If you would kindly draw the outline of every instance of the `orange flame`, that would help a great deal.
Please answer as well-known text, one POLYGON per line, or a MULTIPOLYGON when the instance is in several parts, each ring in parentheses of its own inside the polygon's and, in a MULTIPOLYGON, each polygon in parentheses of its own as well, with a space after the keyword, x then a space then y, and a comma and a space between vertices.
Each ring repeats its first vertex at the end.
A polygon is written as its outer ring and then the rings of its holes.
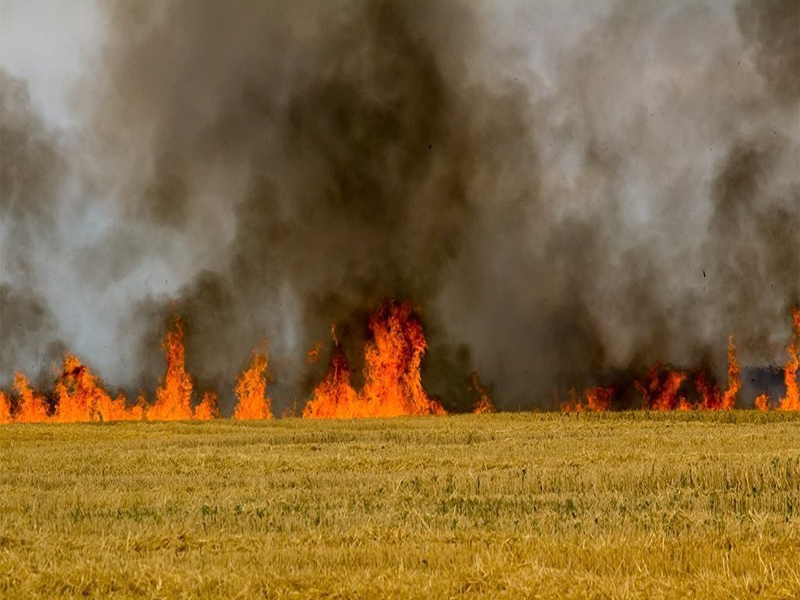
POLYGON ((143 419, 144 414, 143 408, 139 406, 127 409, 124 396, 120 395, 114 400, 102 389, 102 384, 76 356, 68 353, 63 356, 63 368, 55 387, 57 402, 56 410, 53 420, 57 422, 71 422, 133 420, 143 419))
POLYGON ((25 423, 31 423, 44 422, 49 420, 47 403, 44 397, 38 394, 33 391, 27 378, 20 372, 16 372, 14 380, 14 387, 20 396, 19 409, 15 419, 16 422, 25 423))
POLYGON ((201 401, 195 408, 193 418, 196 420, 211 420, 219 417, 217 394, 211 391, 207 391, 203 393, 201 401))
POLYGON ((234 413, 234 418, 240 420, 259 420, 272 418, 271 405, 271 400, 267 394, 268 362, 266 353, 254 352, 250 367, 241 374, 236 385, 236 393, 238 400, 234 413))
POLYGON ((4 424, 11 423, 12 420, 11 415, 11 408, 10 401, 6 394, 0 391, 0 424, 4 424))
POLYGON ((386 301, 370 318, 369 325, 373 338, 365 344, 365 385, 358 395, 349 382, 351 373, 344 354, 332 329, 334 341, 328 373, 324 381, 316 388, 312 397, 303 412, 303 418, 338 418, 391 417, 405 415, 442 415, 446 413, 439 403, 428 396, 421 383, 421 361, 427 347, 421 323, 414 314, 411 304, 407 302, 386 301))
POLYGON ((601 412, 610 411, 612 400, 614 396, 614 389, 610 387, 593 387, 586 389, 582 398, 573 390, 570 391, 571 400, 561 404, 560 408, 561 412, 601 412))
POLYGON ((721 407, 724 410, 729 410, 734 408, 736 404, 737 396, 741 388, 741 372, 737 357, 736 348, 733 336, 730 336, 728 342, 728 386, 722 396, 721 407))
POLYGON ((473 372, 471 375, 471 380, 472 388, 478 397, 473 412, 476 414, 486 414, 495 413, 496 409, 492 400, 486 387, 481 384, 479 376, 477 372, 473 372))
POLYGON ((191 399, 193 388, 191 379, 185 369, 185 352, 183 342, 184 331, 182 321, 176 317, 172 330, 168 332, 163 345, 166 354, 167 370, 164 378, 156 391, 156 402, 149 410, 147 415, 149 420, 167 421, 180 420, 188 420, 192 418, 191 399))
POLYGON ((720 408, 722 404, 722 397, 716 383, 710 379, 710 375, 704 371, 700 371, 694 374, 694 382, 696 388, 700 394, 702 400, 698 408, 708 410, 716 410, 720 408))
POLYGON ((370 327, 374 339, 365 345, 365 384, 361 394, 363 401, 367 403, 369 416, 442 415, 446 413, 439 403, 428 396, 422 387, 420 367, 427 345, 421 324, 414 314, 410 303, 389 301, 370 317, 370 327))
POLYGON ((767 394, 761 393, 755 400, 755 406, 759 411, 766 412, 769 410, 769 398, 767 394))
POLYGON ((643 397, 645 407, 658 411, 681 410, 688 410, 692 407, 684 397, 679 395, 679 389, 687 376, 685 372, 671 369, 664 370, 660 364, 656 363, 647 374, 645 383, 636 382, 636 385, 643 397))
POLYGON ((363 416, 367 408, 361 401, 351 383, 351 372, 346 357, 339 344, 335 343, 331 354, 328 372, 325 379, 315 388, 312 398, 306 405, 302 414, 303 418, 349 418, 363 416))
POLYGON ((780 401, 780 409, 788 411, 796 411, 800 410, 800 387, 798 384, 798 371, 800 368, 800 308, 795 308, 792 312, 793 321, 792 326, 792 338, 788 348, 789 359, 784 370, 784 379, 786 390, 786 394, 780 401))

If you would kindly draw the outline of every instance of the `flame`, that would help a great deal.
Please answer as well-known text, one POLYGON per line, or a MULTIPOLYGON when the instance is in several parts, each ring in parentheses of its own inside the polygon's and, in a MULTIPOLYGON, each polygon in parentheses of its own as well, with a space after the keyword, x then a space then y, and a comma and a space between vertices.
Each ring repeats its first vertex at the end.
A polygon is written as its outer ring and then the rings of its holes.
POLYGON ((195 408, 193 418, 196 420, 209 420, 219 418, 218 402, 216 393, 211 391, 207 391, 203 393, 201 401, 195 408))
MULTIPOLYGON (((305 418, 343 418, 446 414, 440 403, 427 395, 422 385, 421 365, 427 346, 421 323, 409 302, 386 301, 368 320, 372 336, 365 346, 364 386, 359 393, 352 385, 352 373, 333 326, 331 332, 333 343, 326 377, 317 387, 301 414, 305 418)), ((128 408, 124 395, 111 398, 100 380, 74 354, 66 353, 52 395, 52 410, 45 396, 36 393, 23 373, 16 372, 13 384, 15 398, 0 390, 0 424, 15 422, 86 422, 90 421, 208 419, 219 418, 217 394, 205 391, 199 404, 192 410, 193 383, 185 368, 184 330, 181 320, 177 318, 163 343, 167 365, 166 373, 157 390, 155 404, 149 408, 142 393, 136 405, 128 408)), ((727 388, 722 392, 711 376, 704 370, 689 371, 697 395, 690 401, 682 391, 688 376, 687 372, 657 363, 635 385, 643 399, 643 407, 652 410, 729 410, 735 408, 742 385, 736 346, 732 335, 728 340, 727 388)), ((269 377, 267 353, 254 352, 251 364, 239 377, 235 390, 238 400, 234 415, 236 419, 272 419, 270 396, 266 393, 269 377)), ((800 307, 792 310, 792 336, 788 349, 789 358, 784 370, 785 396, 777 401, 781 410, 800 411, 800 307)), ((613 387, 591 387, 578 394, 573 390, 560 410, 600 412, 610 410, 616 393, 613 387)), ((476 373, 471 373, 471 383, 477 397, 474 412, 479 413, 495 412, 492 399, 476 373)), ((762 393, 756 398, 755 407, 763 411, 770 410, 770 397, 762 393)), ((322 354, 319 342, 307 354, 308 362, 317 362, 322 354)), ((284 413, 297 414, 296 407, 284 413)))
POLYGON ((410 302, 387 302, 371 316, 369 324, 374 338, 365 345, 365 384, 361 394, 363 401, 367 403, 369 416, 385 416, 446 414, 439 403, 428 397, 422 386, 420 369, 422 357, 427 349, 427 345, 421 324, 414 314, 410 302))
POLYGON ((27 378, 20 372, 16 372, 14 380, 14 387, 20 396, 18 412, 14 420, 21 423, 32 423, 45 422, 49 420, 47 403, 44 397, 38 394, 33 391, 27 378))
POLYGON ((610 387, 593 387, 585 390, 582 397, 577 394, 574 389, 570 391, 570 401, 565 402, 560 406, 560 410, 567 413, 572 412, 603 412, 611 410, 611 403, 614 396, 614 389, 610 387))
POLYGON ((780 401, 780 409, 787 411, 796 411, 800 410, 800 387, 798 384, 798 369, 800 369, 800 308, 795 308, 792 312, 793 321, 792 324, 792 338, 788 348, 789 358, 784 370, 784 379, 786 390, 786 394, 780 401))
POLYGON ((477 396, 477 400, 473 412, 476 414, 486 414, 495 413, 496 409, 492 400, 486 387, 481 384, 479 376, 477 372, 473 372, 471 375, 471 384, 473 389, 477 396))
POLYGON ((167 370, 164 378, 156 391, 156 403, 148 410, 147 419, 161 421, 187 420, 192 418, 191 399, 193 388, 191 379, 185 369, 185 351, 183 343, 184 331, 182 321, 176 318, 172 329, 168 332, 163 344, 163 348, 166 354, 167 370))
POLYGON ((0 424, 6 424, 12 422, 11 413, 11 408, 10 401, 6 394, 0 391, 0 424))
POLYGON ((421 383, 421 361, 427 347, 422 326, 409 302, 386 301, 370 318, 368 322, 373 338, 365 344, 365 383, 360 393, 356 393, 351 384, 351 372, 345 356, 332 328, 334 343, 327 375, 315 390, 303 413, 303 418, 338 418, 391 417, 405 415, 442 415, 446 413, 439 403, 428 396, 421 383))
POLYGON ((709 410, 718 410, 722 405, 723 400, 718 387, 715 382, 711 381, 709 375, 704 371, 700 371, 694 374, 694 380, 695 386, 699 393, 702 399, 698 408, 709 410))
POLYGON ((235 389, 238 400, 234 413, 234 419, 249 420, 272 419, 271 400, 267 394, 268 362, 266 353, 254 352, 250 367, 240 375, 235 389))
POLYGON ((685 372, 672 369, 665 369, 660 363, 656 363, 647 374, 644 383, 636 381, 636 386, 642 395, 644 406, 649 409, 658 411, 679 410, 690 410, 691 406, 685 397, 679 395, 679 389, 687 376, 685 372))
POLYGON ((315 388, 312 398, 306 405, 302 414, 303 418, 349 418, 365 416, 367 407, 361 400, 351 384, 351 372, 345 355, 340 345, 335 341, 331 354, 328 371, 324 380, 315 388))
POLYGON ((322 342, 317 342, 312 348, 307 351, 306 358, 306 362, 310 364, 316 364, 320 359, 322 351, 322 342))
POLYGON ((733 336, 730 336, 728 342, 728 386, 722 396, 721 407, 724 410, 729 410, 735 408, 738 393, 741 388, 741 372, 737 357, 736 348, 733 336))
POLYGON ((72 422, 134 420, 143 419, 144 411, 141 405, 127 409, 124 396, 120 395, 114 400, 103 389, 102 384, 80 360, 70 352, 63 356, 63 368, 55 387, 57 405, 53 420, 57 422, 72 422))

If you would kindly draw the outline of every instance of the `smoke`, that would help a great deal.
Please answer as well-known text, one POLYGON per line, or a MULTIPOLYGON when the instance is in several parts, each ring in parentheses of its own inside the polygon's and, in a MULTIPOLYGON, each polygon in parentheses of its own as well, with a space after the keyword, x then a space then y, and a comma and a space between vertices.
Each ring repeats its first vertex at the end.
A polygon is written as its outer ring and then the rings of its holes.
POLYGON ((0 276, 0 362, 6 378, 13 374, 13 369, 32 365, 41 379, 45 367, 55 359, 63 348, 58 339, 58 325, 47 301, 38 291, 40 283, 29 249, 55 229, 57 196, 65 171, 56 133, 48 129, 41 117, 32 106, 26 83, 0 70, 0 138, 2 145, 0 156, 0 179, 2 198, 0 203, 2 272, 0 276))
POLYGON ((226 3, 186 0, 167 3, 108 3, 106 41, 81 83, 83 128, 68 142, 56 138, 28 108, 3 109, 3 299, 3 378, 60 335, 73 346, 75 330, 111 330, 114 348, 77 336, 91 365, 105 352, 118 356, 104 377, 128 387, 153 388, 164 367, 158 348, 171 313, 180 313, 187 323, 187 366, 203 386, 217 388, 230 409, 230 389, 254 347, 269 339, 276 410, 307 397, 325 365, 306 366, 305 351, 327 339, 333 322, 355 374, 360 371, 367 316, 386 298, 408 299, 418 306, 430 345, 424 372, 425 387, 452 408, 467 402, 470 371, 493 383, 499 407, 548 405, 556 388, 597 383, 622 369, 641 369, 658 359, 686 365, 707 361, 722 369, 727 335, 735 334, 742 359, 752 365, 782 360, 790 305, 800 300, 800 132, 798 128, 798 11, 796 2, 678 5, 632 2, 491 7, 472 3, 366 2, 226 3), (68 286, 88 290, 95 310, 66 326, 61 314, 85 314, 32 269, 20 276, 6 251, 6 230, 19 232, 14 248, 68 249, 68 286), (64 218, 84 230, 94 214, 103 225, 78 242, 64 234, 64 218), (51 163, 47 177, 8 175, 6 162, 32 170, 51 163), (6 307, 29 295, 38 318, 6 307), (19 131, 27 151, 10 144, 6 127, 19 131), (65 202, 68 175, 82 182, 65 202))

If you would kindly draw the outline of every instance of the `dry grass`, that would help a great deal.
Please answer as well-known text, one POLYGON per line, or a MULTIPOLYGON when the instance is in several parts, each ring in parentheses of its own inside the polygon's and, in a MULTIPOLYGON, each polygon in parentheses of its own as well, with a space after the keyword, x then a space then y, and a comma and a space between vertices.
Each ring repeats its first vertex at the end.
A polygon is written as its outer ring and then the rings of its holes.
POLYGON ((729 414, 492 415, 343 422, 307 422, 291 419, 262 423, 164 423, 0 426, 0 596, 18 599, 74 597, 102 598, 431 597, 683 598, 800 598, 800 415, 737 412, 729 414))

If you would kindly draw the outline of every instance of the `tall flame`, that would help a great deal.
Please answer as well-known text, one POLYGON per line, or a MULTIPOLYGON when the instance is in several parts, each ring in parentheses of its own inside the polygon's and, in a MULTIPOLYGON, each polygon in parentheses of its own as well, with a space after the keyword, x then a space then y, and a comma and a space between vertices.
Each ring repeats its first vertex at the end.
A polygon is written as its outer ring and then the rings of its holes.
POLYGON ((730 336, 728 342, 728 386, 722 396, 721 407, 724 410, 729 410, 735 407, 738 394, 741 388, 741 372, 737 357, 736 348, 733 336, 730 336))
POLYGON ((367 403, 369 416, 442 415, 445 411, 438 402, 430 398, 423 389, 420 370, 422 358, 427 349, 427 345, 421 324, 414 314, 410 302, 388 301, 370 317, 369 325, 374 339, 367 343, 365 349, 365 384, 361 394, 362 399, 367 403))
POLYGON ((162 421, 187 420, 192 418, 191 400, 193 388, 191 379, 185 369, 185 352, 183 342, 184 331, 182 321, 176 318, 172 329, 168 332, 163 344, 166 355, 167 369, 165 376, 156 391, 156 402, 148 411, 148 419, 162 421))
POLYGON ((250 367, 240 375, 235 389, 238 400, 234 413, 234 418, 241 420, 259 420, 272 418, 271 405, 271 400, 267 394, 268 360, 266 353, 254 352, 250 367))
POLYGON ((44 397, 34 392, 27 378, 20 372, 16 372, 14 380, 14 387, 20 396, 18 413, 15 418, 15 422, 26 423, 31 423, 44 422, 49 420, 47 403, 44 397))
POLYGON ((315 390, 303 413, 303 418, 336 418, 391 417, 406 415, 441 415, 446 413, 439 403, 427 395, 421 381, 421 361, 427 347, 422 326, 409 302, 386 301, 370 318, 368 322, 373 338, 365 344, 364 386, 360 393, 356 393, 351 384, 351 373, 345 356, 332 330, 334 343, 327 375, 315 390))
POLYGON ((784 370, 784 379, 786 390, 786 395, 780 400, 780 409, 788 411, 796 411, 800 410, 800 387, 798 384, 798 371, 800 368, 800 307, 793 309, 792 315, 793 319, 792 326, 792 338, 788 348, 789 358, 784 370))

